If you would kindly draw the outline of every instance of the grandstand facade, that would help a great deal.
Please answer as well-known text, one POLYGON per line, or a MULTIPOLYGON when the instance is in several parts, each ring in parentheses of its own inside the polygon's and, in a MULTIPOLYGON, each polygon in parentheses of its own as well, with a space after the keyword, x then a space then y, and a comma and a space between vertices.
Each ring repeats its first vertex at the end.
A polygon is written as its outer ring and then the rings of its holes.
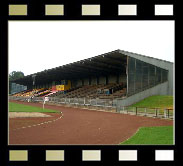
POLYGON ((27 86, 21 85, 15 83, 11 83, 11 89, 10 87, 11 91, 10 89, 11 93, 12 94, 13 94, 21 92, 27 90, 27 86))
POLYGON ((166 61, 120 50, 116 50, 111 52, 65 65, 51 69, 29 75, 19 79, 13 81, 13 83, 22 85, 27 86, 27 90, 20 93, 14 94, 20 96, 35 96, 42 97, 47 96, 47 97, 70 98, 83 98, 102 99, 117 100, 118 105, 128 105, 138 101, 146 97, 153 95, 173 95, 173 63, 166 61))

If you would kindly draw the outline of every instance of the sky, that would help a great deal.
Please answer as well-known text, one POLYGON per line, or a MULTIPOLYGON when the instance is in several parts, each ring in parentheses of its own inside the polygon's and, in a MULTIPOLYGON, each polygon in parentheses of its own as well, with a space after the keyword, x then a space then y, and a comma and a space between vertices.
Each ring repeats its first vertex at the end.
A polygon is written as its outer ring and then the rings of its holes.
POLYGON ((9 73, 13 71, 21 71, 26 75, 32 74, 38 72, 81 60, 119 49, 144 55, 172 62, 174 62, 174 21, 9 21, 9 73))

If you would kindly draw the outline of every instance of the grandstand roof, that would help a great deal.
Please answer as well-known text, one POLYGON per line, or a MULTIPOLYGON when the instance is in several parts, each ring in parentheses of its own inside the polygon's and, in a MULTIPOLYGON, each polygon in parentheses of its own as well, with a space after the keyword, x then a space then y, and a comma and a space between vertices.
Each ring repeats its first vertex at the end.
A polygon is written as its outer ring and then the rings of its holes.
MULTIPOLYGON (((126 71, 127 56, 134 57, 138 59, 148 56, 145 56, 120 50, 116 50, 111 52, 110 52, 93 57, 75 62, 71 63, 65 65, 50 69, 35 73, 16 80, 11 81, 13 82, 25 85, 32 85, 33 81, 32 76, 36 74, 36 79, 35 83, 37 84, 41 84, 50 83, 53 81, 60 81, 64 79, 76 79, 90 77, 95 76, 99 76, 103 75, 103 76, 111 74, 116 74, 121 73, 126 71)), ((172 63, 170 62, 150 57, 147 58, 158 60, 165 62, 172 63)))

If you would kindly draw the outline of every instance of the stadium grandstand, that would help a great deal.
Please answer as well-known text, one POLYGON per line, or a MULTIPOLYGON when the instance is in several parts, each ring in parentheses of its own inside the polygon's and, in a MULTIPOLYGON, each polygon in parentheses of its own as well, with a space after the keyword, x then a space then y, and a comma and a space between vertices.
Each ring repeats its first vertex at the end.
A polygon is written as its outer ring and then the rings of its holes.
POLYGON ((129 105, 152 95, 173 95, 173 64, 174 63, 138 54, 120 50, 116 50, 111 52, 75 62, 54 68, 31 74, 19 79, 10 82, 12 92, 10 92, 10 96, 25 97, 44 97, 65 99, 82 98, 88 99, 87 98, 100 100, 104 99, 109 100, 115 100, 118 105, 122 106, 129 105), (18 91, 13 90, 15 85, 16 84, 21 86, 18 91))

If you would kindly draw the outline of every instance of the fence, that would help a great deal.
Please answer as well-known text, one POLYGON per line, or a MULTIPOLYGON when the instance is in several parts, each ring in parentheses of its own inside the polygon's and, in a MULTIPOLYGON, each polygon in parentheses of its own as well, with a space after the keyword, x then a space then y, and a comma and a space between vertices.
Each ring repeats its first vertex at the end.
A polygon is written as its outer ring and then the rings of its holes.
MULTIPOLYGON (((46 102, 57 104, 71 105, 74 106, 79 107, 83 106, 89 108, 93 108, 107 110, 111 110, 114 112, 125 114, 135 115, 151 117, 164 118, 173 119, 174 116, 173 109, 167 108, 164 109, 160 108, 155 108, 139 107, 121 106, 117 106, 117 104, 115 101, 115 100, 98 99, 82 98, 65 98, 49 97, 49 101, 46 102)), ((45 98, 41 97, 35 97, 31 99, 30 97, 8 96, 10 100, 15 100, 31 102, 43 102, 45 98)))
POLYGON ((136 59, 131 57, 128 57, 128 96, 135 94, 150 88, 161 83, 168 81, 168 70, 163 69, 161 68, 147 63, 136 59))
POLYGON ((108 110, 111 109, 115 109, 116 111, 116 106, 113 102, 113 100, 106 100, 98 99, 82 98, 62 98, 50 97, 49 100, 50 103, 63 104, 77 106, 93 107, 95 108, 108 110))
MULTIPOLYGON (((102 99, 98 99, 82 98, 65 98, 49 97, 49 101, 46 102, 57 104, 60 104, 76 106, 84 106, 89 108, 90 107, 100 109, 108 110, 112 109, 116 111, 116 105, 113 101, 113 100, 102 99)), ((31 102, 43 102, 44 100, 44 98, 42 97, 33 97, 32 99, 29 97, 10 96, 9 96, 10 101, 11 100, 15 100, 31 102)))
POLYGON ((22 85, 14 83, 10 83, 10 87, 9 85, 10 90, 10 94, 14 94, 22 91, 27 90, 27 86, 22 85))
POLYGON ((37 97, 31 98, 28 96, 23 96, 25 97, 19 96, 9 96, 9 99, 12 100, 24 101, 31 102, 42 102, 45 100, 41 97, 37 97))
POLYGON ((140 107, 136 107, 124 106, 122 107, 117 107, 116 110, 118 113, 129 114, 133 115, 146 116, 151 117, 164 118, 173 119, 174 113, 173 114, 173 109, 167 108, 154 108, 140 107))

